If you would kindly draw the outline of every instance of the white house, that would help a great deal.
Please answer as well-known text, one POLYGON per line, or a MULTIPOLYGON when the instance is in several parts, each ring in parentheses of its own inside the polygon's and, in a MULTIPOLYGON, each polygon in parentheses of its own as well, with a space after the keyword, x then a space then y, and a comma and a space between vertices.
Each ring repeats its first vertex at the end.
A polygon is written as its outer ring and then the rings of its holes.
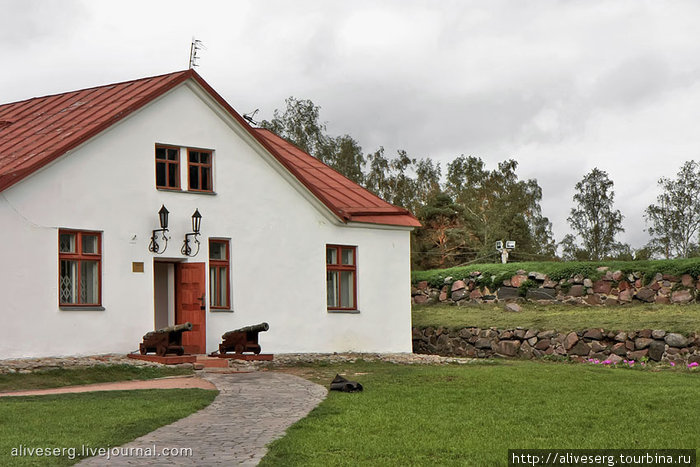
POLYGON ((269 131, 252 127, 192 69, 170 74, 0 105, 0 222, 3 242, 0 277, 2 331, 0 359, 11 358, 132 352, 148 330, 187 321, 194 322, 194 330, 185 334, 188 352, 201 353, 217 350, 223 332, 265 321, 271 328, 259 337, 264 352, 332 352, 336 351, 411 352, 410 283, 410 230, 420 224, 408 211, 388 204, 269 131), (160 231, 160 207, 169 212, 167 230, 160 231), (196 211, 201 216, 198 236, 192 218, 196 211))

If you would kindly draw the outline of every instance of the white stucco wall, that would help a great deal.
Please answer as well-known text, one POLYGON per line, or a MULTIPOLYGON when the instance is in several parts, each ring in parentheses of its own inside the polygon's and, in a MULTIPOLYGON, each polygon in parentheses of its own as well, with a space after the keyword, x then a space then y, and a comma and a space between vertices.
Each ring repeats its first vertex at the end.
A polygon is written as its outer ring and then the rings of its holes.
MULTIPOLYGON (((411 352, 410 305, 410 245, 408 229, 349 226, 340 223, 283 170, 245 131, 227 117, 194 85, 182 85, 85 144, 0 194, 0 218, 4 233, 4 252, 0 274, 0 291, 4 299, 0 309, 6 338, 0 340, 0 359, 9 358, 130 352, 136 349, 144 333, 154 328, 154 297, 153 254, 147 250, 151 231, 157 227, 157 211, 163 203, 170 212, 170 244, 162 259, 208 262, 207 238, 231 239, 231 297, 233 312, 211 312, 207 304, 207 352, 216 350, 223 332, 267 320, 271 329, 259 337, 264 352, 332 352, 336 351, 411 352), (102 231, 102 310, 65 311, 58 307, 58 228, 102 231), (214 195, 156 190, 155 186, 154 143, 214 149, 214 195), (359 314, 329 313, 326 307, 325 244, 357 246, 359 314), (179 251, 195 207, 202 213, 202 250, 196 258, 185 259, 179 251), (132 273, 132 262, 144 262, 144 273, 132 273)), ((181 185, 187 186, 184 171, 181 185)), ((187 166, 182 153, 181 167, 187 166)))

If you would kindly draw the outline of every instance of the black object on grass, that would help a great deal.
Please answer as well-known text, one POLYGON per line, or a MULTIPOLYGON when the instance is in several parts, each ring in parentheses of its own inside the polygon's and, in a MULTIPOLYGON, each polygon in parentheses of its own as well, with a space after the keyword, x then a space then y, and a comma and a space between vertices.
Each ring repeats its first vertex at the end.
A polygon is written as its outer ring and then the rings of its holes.
POLYGON ((330 385, 330 389, 333 390, 345 392, 359 392, 363 390, 363 387, 360 383, 348 380, 338 374, 333 380, 330 385))

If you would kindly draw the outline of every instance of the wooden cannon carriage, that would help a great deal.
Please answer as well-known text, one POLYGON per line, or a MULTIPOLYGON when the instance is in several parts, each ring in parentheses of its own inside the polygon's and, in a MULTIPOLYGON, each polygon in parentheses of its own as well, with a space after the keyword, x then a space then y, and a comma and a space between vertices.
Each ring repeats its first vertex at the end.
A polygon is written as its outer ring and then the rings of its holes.
POLYGON ((258 342, 258 336, 259 332, 268 331, 269 327, 268 323, 264 322, 259 324, 242 328, 227 332, 222 335, 222 342, 219 346, 218 352, 214 352, 211 356, 218 356, 224 358, 231 352, 239 355, 245 352, 252 352, 257 355, 261 353, 261 348, 258 342))
POLYGON ((163 357, 167 354, 172 353, 182 356, 185 352, 182 342, 182 333, 191 330, 193 326, 189 321, 185 323, 152 331, 143 336, 143 341, 139 346, 140 355, 145 355, 150 352, 154 352, 157 355, 163 357))

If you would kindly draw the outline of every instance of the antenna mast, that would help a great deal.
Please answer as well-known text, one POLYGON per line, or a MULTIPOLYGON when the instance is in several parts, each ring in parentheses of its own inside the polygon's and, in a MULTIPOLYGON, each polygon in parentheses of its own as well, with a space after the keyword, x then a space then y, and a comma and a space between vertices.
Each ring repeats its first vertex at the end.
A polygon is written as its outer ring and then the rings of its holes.
POLYGON ((189 62, 189 69, 192 69, 200 65, 196 62, 199 60, 198 51, 206 48, 201 41, 193 37, 191 44, 189 62))

